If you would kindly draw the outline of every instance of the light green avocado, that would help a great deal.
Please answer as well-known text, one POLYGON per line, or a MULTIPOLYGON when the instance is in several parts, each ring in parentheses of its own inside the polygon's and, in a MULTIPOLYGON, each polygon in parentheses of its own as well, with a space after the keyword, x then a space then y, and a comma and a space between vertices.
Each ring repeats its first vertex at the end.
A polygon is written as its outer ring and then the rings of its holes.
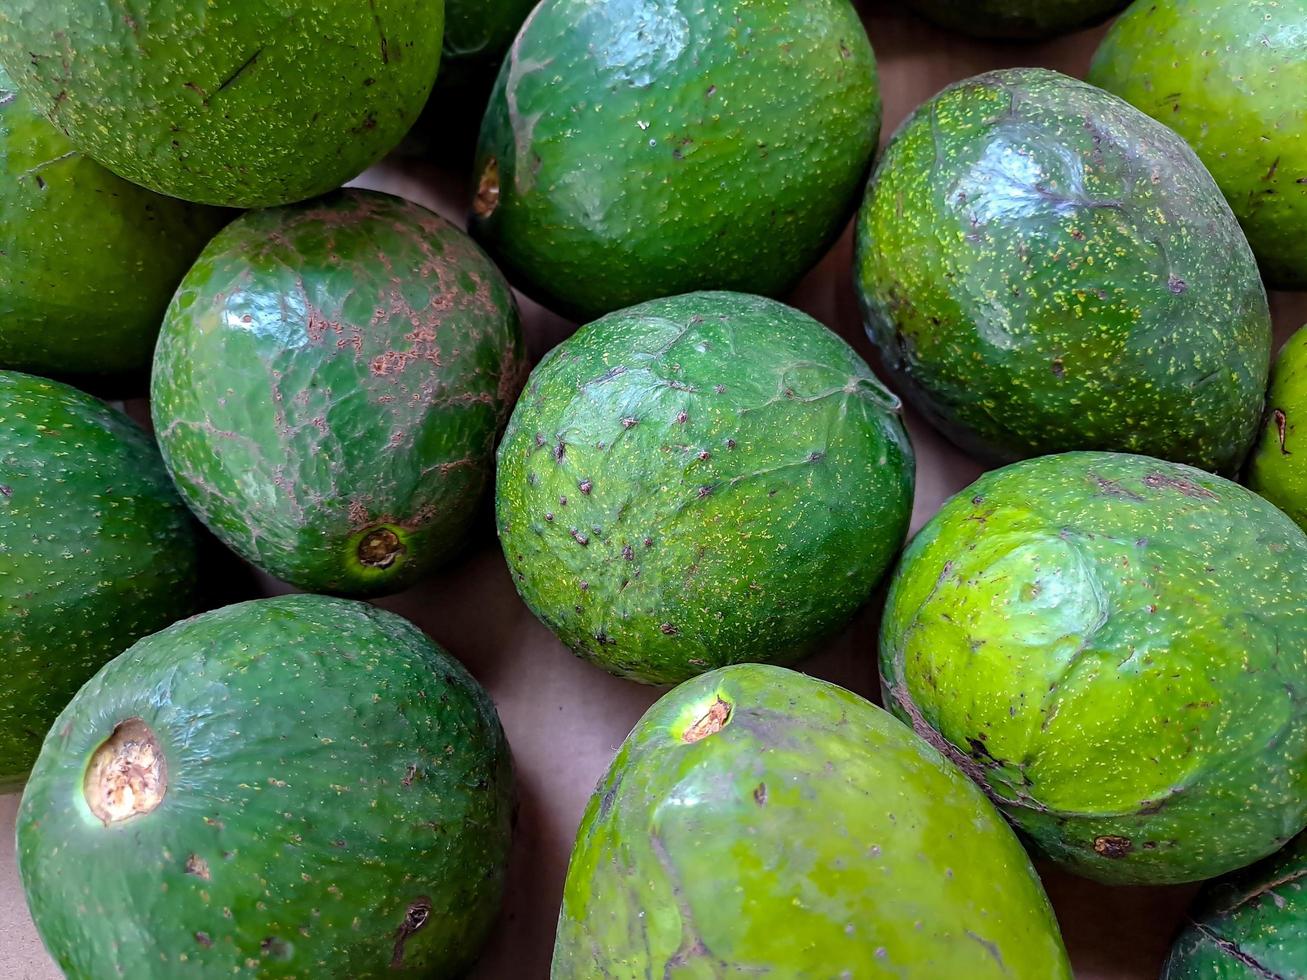
POLYGON ((444 0, 134 0, 130 3, 101 3, 90 0, 7 0, 0 8, 0 60, 15 82, 76 147, 118 175, 160 193, 192 201, 238 207, 262 207, 300 200, 332 190, 370 166, 401 140, 421 110, 439 67, 444 17, 444 0))
POLYGON ((163 313, 175 288, 202 247, 232 215, 227 211, 196 206, 150 192, 117 177, 78 151, 13 84, 0 67, 0 366, 56 376, 120 375, 147 369, 163 313))
POLYGON ((1307 91, 1307 5, 1300 0, 1137 0, 1110 29, 1092 62, 1088 80, 1122 97, 1185 137, 1211 172, 1242 225, 1270 286, 1307 289, 1307 113, 1303 109, 1303 93, 1307 91))
POLYGON ((1251 457, 1246 481, 1249 487, 1277 505, 1307 531, 1307 326, 1291 337, 1273 366, 1266 408, 1266 418, 1261 437, 1251 457))
POLYGON ((925 978, 980 980, 1070 980, 1071 973, 1053 914, 1037 877, 1015 836, 974 785, 923 741, 882 710, 840 687, 774 666, 740 665, 705 674, 671 691, 647 712, 624 743, 585 811, 569 866, 553 959, 552 980, 640 980, 763 976, 786 980, 925 978))
POLYGON ((1031 460, 989 473, 946 503, 907 548, 890 590, 882 626, 881 667, 888 705, 968 772, 1039 849, 1074 872, 1112 883, 1159 884, 1201 880, 1239 868, 1276 850, 1307 824, 1307 536, 1281 512, 1245 488, 1199 470, 1137 455, 1072 453, 1031 460))

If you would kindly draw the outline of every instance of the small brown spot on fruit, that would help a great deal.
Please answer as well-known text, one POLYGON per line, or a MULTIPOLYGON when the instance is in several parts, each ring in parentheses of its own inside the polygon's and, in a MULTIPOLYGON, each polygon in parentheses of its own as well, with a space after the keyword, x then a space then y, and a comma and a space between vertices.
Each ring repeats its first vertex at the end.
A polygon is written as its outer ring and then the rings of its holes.
POLYGON ((1101 856, 1111 859, 1119 859, 1124 857, 1132 851, 1132 842, 1129 838, 1112 835, 1104 835, 1095 838, 1093 845, 1095 852, 1101 856))
POLYGON ((395 533, 388 528, 382 527, 371 531, 360 540, 357 549, 357 556, 360 563, 367 567, 384 570, 391 567, 405 552, 406 548, 395 533))
MULTIPOLYGON (((1286 448, 1287 424, 1287 414, 1281 409, 1277 408, 1272 411, 1272 418, 1277 430, 1279 448, 1282 455, 1292 455, 1286 448)), ((8 488, 4 487, 0 487, 0 493, 5 492, 8 488)), ((4 495, 8 496, 8 492, 4 495)))
POLYGON ((90 811, 107 826, 153 811, 162 803, 167 791, 168 779, 166 762, 155 735, 141 718, 131 718, 120 723, 94 753, 87 769, 83 790, 90 811))
POLYGON ((1051 363, 1051 369, 1054 376, 1058 378, 1061 378, 1065 376, 1065 368, 1062 358, 1055 358, 1051 363))
POLYGON ((496 158, 490 157, 482 169, 473 206, 473 210, 477 217, 484 219, 491 217, 498 207, 500 196, 500 176, 498 163, 496 158))
POLYGON ((579 482, 578 488, 582 494, 589 495, 591 492, 593 485, 591 480, 586 479, 579 482))
POLYGON ((687 422, 689 418, 688 413, 683 410, 677 413, 675 419, 678 424, 683 424, 687 422))
POLYGON ((211 880, 211 873, 210 868, 206 860, 202 857, 192 853, 188 858, 185 865, 185 872, 189 875, 194 876, 206 881, 211 880))
POLYGON ((1173 294, 1180 295, 1186 292, 1188 288, 1187 282, 1178 276, 1171 274, 1168 278, 1168 288, 1173 294))
POLYGON ((420 896, 409 904, 405 912, 404 920, 396 931, 391 963, 392 968, 402 968, 405 946, 409 938, 424 927, 429 920, 432 907, 431 900, 426 896, 420 896))
POLYGON ((197 943, 206 948, 212 947, 212 939, 206 932, 200 931, 194 932, 194 937, 197 943))
POLYGON ((767 788, 765 782, 760 782, 757 787, 753 790, 753 798, 756 804, 760 806, 765 806, 767 801, 767 788))
POLYGON ((638 420, 633 417, 626 417, 621 420, 621 423, 624 429, 629 429, 638 424, 638 420))
POLYGON ((634 559, 634 550, 629 544, 623 546, 622 553, 623 558, 629 561, 634 559))
POLYGON ((673 636, 679 635, 680 632, 678 627, 671 623, 662 623, 660 626, 660 630, 664 635, 673 636))
POLYGON ((733 707, 718 695, 714 702, 702 716, 687 728, 682 736, 682 740, 687 743, 693 743, 721 731, 729 719, 733 707))

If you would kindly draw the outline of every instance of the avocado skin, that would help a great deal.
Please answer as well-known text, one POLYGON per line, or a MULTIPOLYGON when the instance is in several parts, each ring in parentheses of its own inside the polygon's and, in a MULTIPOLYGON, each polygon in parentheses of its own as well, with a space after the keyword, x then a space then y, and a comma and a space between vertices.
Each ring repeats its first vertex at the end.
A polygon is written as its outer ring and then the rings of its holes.
POLYGON ((86 680, 135 641, 196 610, 197 542, 194 524, 172 486, 152 440, 125 415, 64 384, 16 372, 0 371, 0 793, 21 788, 52 721, 86 680))
POLYGON ((162 315, 175 287, 206 242, 232 216, 232 212, 197 206, 149 192, 117 177, 77 151, 0 69, 0 256, 0 366, 48 375, 73 376, 125 375, 148 367, 162 315))
POLYGON ((946 977, 1069 980, 1071 973, 1053 914, 1037 876, 1016 838, 974 785, 930 747, 881 709, 835 685, 774 666, 740 664, 697 677, 664 696, 637 724, 587 805, 569 867, 553 959, 552 980, 673 976, 763 975, 804 980, 946 977), (684 733, 719 700, 731 706, 723 728, 687 744, 684 733))
POLYGON ((1272 502, 1307 530, 1307 326, 1292 336, 1278 356, 1273 367, 1266 408, 1266 417, 1260 438, 1250 459, 1246 482, 1249 487, 1272 502))
POLYGON ((1307 538, 1284 514, 1250 491, 1203 471, 1140 456, 1071 452, 1023 462, 987 474, 948 502, 907 548, 893 580, 882 625, 881 666, 887 704, 981 783, 998 806, 1040 850, 1075 873, 1115 884, 1165 884, 1204 879, 1241 867, 1276 850, 1307 825, 1307 538))
POLYGON ((1286 289, 1307 289, 1307 117, 1302 110, 1303 93, 1307 90, 1307 6, 1293 0, 1137 0, 1111 28, 1094 57, 1088 80, 1134 104, 1184 137, 1211 172, 1243 226, 1269 286, 1286 289))
POLYGON ((60 969, 78 978, 160 978, 256 973, 262 977, 456 977, 470 967, 499 910, 510 838, 513 776, 510 752, 490 698, 456 661, 400 617, 362 603, 301 595, 242 603, 186 620, 143 640, 89 681, 55 723, 19 808, 17 836, 19 871, 37 929, 60 969), (136 717, 145 723, 159 741, 167 764, 168 787, 158 808, 106 827, 88 809, 82 788, 89 758, 120 723, 136 717), (425 896, 431 909, 424 926, 405 938, 400 933, 410 903, 425 896))
POLYGON ((944 27, 981 38, 1034 39, 1046 38, 1095 25, 1125 7, 1130 0, 908 0, 908 4, 924 16, 944 27))
POLYGON ((304 590, 359 595, 398 592, 453 555, 461 546, 492 477, 494 446, 527 369, 520 324, 512 291, 487 257, 462 231, 418 205, 373 192, 346 189, 310 203, 246 213, 215 238, 182 282, 161 331, 152 384, 152 412, 165 460, 188 505, 229 547, 264 570, 304 590), (394 534, 405 550, 388 566, 364 565, 358 551, 364 537, 381 527, 394 534))
POLYGON ((315 0, 139 0, 129 6, 42 0, 12 0, 0 7, 0 61, 20 88, 82 151, 120 176, 155 191, 190 201, 236 207, 261 207, 292 202, 324 193, 355 177, 398 143, 416 118, 437 74, 443 31, 443 0, 375 0, 321 4, 315 0))
POLYGON ((500 540, 518 591, 531 610, 579 655, 617 675, 651 684, 675 683, 714 667, 745 661, 792 662, 847 622, 887 570, 907 533, 914 488, 914 453, 899 417, 899 404, 846 342, 797 310, 760 297, 718 292, 656 300, 597 320, 552 351, 532 373, 499 447, 496 504, 500 540))
POLYGON ((1207 884, 1198 896, 1164 966, 1161 980, 1265 980, 1269 977, 1291 980, 1307 978, 1307 836, 1299 836, 1279 853, 1233 875, 1207 884))
POLYGON ((582 321, 653 298, 704 289, 723 289, 781 295, 819 259, 846 225, 877 143, 882 111, 874 55, 857 13, 847 0, 748 0, 609 0, 544 0, 529 16, 505 59, 483 121, 474 172, 483 191, 474 206, 469 228, 521 288, 552 309, 582 321))
POLYGON ((1245 238, 1219 191, 1190 149, 1175 134, 1113 96, 1047 69, 1017 69, 989 73, 955 84, 919 109, 898 132, 878 164, 858 220, 855 274, 868 331, 898 389, 959 446, 990 463, 1076 449, 1127 451, 1169 459, 1228 474, 1237 471, 1257 431, 1269 368, 1272 328, 1265 293, 1245 238))

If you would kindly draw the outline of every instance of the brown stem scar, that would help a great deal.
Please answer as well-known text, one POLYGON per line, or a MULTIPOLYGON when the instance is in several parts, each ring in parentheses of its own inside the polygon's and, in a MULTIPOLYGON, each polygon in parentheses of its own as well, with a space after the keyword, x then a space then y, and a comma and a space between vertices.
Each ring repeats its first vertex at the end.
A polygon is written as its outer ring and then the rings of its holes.
POLYGON ((687 743, 694 743, 710 735, 720 732, 731 716, 732 706, 719 696, 702 716, 690 726, 686 730, 682 736, 682 740, 687 743))
POLYGON ((153 811, 163 801, 168 785, 166 761, 153 732, 140 718, 131 718, 120 723, 94 753, 87 768, 83 786, 85 798, 91 811, 105 826, 153 811))
POLYGON ((395 533, 387 528, 377 528, 362 538, 357 547, 358 560, 364 565, 371 568, 386 569, 393 565, 406 549, 395 533))
POLYGON ((499 204, 500 192, 500 176, 497 158, 491 157, 482 170, 473 206, 474 213, 481 218, 488 218, 496 211, 499 204))

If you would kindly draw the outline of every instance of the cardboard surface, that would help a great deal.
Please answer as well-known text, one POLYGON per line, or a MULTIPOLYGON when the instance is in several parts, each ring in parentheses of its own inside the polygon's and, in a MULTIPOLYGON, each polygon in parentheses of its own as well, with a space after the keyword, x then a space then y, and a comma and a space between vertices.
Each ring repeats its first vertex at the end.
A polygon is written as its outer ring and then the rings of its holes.
MULTIPOLYGON (((378 604, 408 616, 467 665, 494 697, 514 750, 519 776, 521 808, 506 909, 475 976, 481 980, 533 980, 546 977, 561 889, 573 835, 587 798, 624 736, 659 692, 611 677, 575 659, 534 619, 517 598, 487 522, 479 547, 466 559, 424 585, 378 604)), ((1082 77, 1102 29, 1038 45, 982 43, 937 31, 889 4, 863 4, 868 28, 879 59, 886 107, 885 137, 915 106, 953 80, 996 67, 1043 64, 1082 77)), ((1093 980, 1154 979, 1193 888, 1110 889, 1042 868, 1079 978, 1093 980)), ((44 980, 60 976, 43 951, 26 913, 13 860, 13 818, 18 796, 0 797, 0 977, 44 980)), ((870 359, 850 283, 851 239, 847 235, 789 299, 836 330, 870 359)), ((921 421, 908 416, 918 456, 918 485, 913 528, 919 527, 946 497, 967 485, 981 470, 921 421)), ((845 633, 802 668, 875 698, 875 627, 882 596, 878 593, 845 633)), ((413 162, 388 162, 365 175, 358 183, 404 195, 461 221, 464 175, 413 162)), ((529 342, 536 359, 571 331, 570 325, 524 301, 529 342)), ((1272 296, 1279 342, 1307 319, 1307 294, 1272 296)), ((224 599, 285 590, 270 580, 255 577, 223 587, 224 599)))

